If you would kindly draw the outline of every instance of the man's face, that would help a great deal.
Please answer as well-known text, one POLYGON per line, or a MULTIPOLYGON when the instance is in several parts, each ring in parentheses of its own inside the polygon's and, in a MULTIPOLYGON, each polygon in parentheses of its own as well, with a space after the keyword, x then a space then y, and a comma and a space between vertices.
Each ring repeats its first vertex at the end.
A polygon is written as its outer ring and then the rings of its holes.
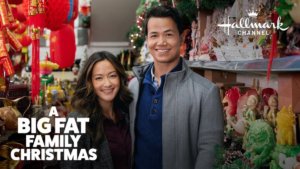
POLYGON ((155 62, 160 63, 164 63, 168 64, 177 63, 177 62, 179 58, 179 51, 182 39, 179 34, 176 24, 170 17, 153 17, 149 19, 148 24, 148 33, 146 38, 149 51, 153 57, 154 61, 155 62))

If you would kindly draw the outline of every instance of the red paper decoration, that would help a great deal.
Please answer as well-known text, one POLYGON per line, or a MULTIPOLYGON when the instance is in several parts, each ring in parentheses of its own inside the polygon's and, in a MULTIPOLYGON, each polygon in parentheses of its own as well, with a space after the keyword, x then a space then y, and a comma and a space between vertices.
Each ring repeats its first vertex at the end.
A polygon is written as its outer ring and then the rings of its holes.
POLYGON ((69 25, 63 25, 61 29, 57 31, 51 31, 50 36, 50 60, 55 63, 57 63, 60 67, 61 68, 66 68, 71 66, 74 64, 76 48, 75 39, 74 29, 69 25))
MULTIPOLYGON (((70 0, 46 0, 48 1, 44 1, 45 13, 45 20, 44 18, 45 24, 45 28, 47 28, 53 31, 60 29, 60 28, 67 19, 69 10, 70 10, 70 0)), ((23 8, 26 16, 28 17, 28 8, 30 1, 31 0, 24 0, 23 4, 23 8)), ((76 1, 74 0, 73 0, 74 2, 76 1)))

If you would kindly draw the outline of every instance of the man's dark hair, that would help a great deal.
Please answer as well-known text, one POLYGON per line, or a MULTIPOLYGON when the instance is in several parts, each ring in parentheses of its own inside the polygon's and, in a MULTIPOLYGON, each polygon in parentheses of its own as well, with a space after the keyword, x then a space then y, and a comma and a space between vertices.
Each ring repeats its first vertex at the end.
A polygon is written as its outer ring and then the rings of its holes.
POLYGON ((161 18, 162 17, 164 18, 169 17, 175 22, 180 35, 182 34, 183 30, 183 24, 181 19, 182 19, 177 9, 169 6, 157 6, 151 9, 150 9, 146 15, 144 25, 144 32, 145 36, 147 36, 148 30, 148 23, 150 18, 153 17, 161 18))

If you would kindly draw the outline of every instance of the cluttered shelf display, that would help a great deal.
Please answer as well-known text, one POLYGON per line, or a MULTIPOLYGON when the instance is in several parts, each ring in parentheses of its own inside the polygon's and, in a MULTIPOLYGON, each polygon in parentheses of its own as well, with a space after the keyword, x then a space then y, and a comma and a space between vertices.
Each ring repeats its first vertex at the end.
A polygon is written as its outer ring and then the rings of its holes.
MULTIPOLYGON (((300 145, 300 129, 298 112, 300 113, 300 37, 300 19, 299 10, 300 2, 283 0, 277 1, 255 1, 237 0, 232 4, 227 1, 211 1, 207 0, 193 1, 194 6, 188 1, 172 1, 174 6, 187 15, 190 25, 186 27, 185 41, 180 51, 180 55, 188 60, 189 66, 195 71, 217 84, 222 89, 220 93, 223 97, 225 122, 224 130, 225 142, 224 147, 215 148, 218 156, 214 168, 220 169, 233 168, 268 168, 275 169, 300 167, 300 145), (253 80, 253 86, 237 80, 246 74, 264 77, 265 86, 260 85, 259 80, 253 80), (181 3, 185 3, 186 8, 182 8, 181 3), (195 5, 197 10, 193 10, 195 5)), ((141 35, 144 12, 155 3, 149 3, 141 4, 137 15, 136 30, 131 32, 129 39, 134 50, 140 51, 141 60, 145 62, 152 61, 141 35)))
MULTIPOLYGON (((258 60, 238 61, 204 61, 198 60, 200 61, 189 61, 189 66, 193 68, 206 69, 237 72, 267 72, 269 60, 267 59, 256 59, 258 60)), ((300 72, 300 57, 298 56, 291 56, 287 57, 277 58, 273 59, 272 68, 271 70, 274 74, 274 72, 278 73, 291 72, 300 72)))
POLYGON ((192 42, 192 48, 189 53, 188 63, 191 68, 223 88, 221 93, 223 97, 225 122, 224 133, 225 138, 224 147, 216 148, 218 156, 214 167, 219 169, 232 168, 268 168, 275 169, 300 167, 300 145, 300 127, 299 123, 300 103, 300 92, 299 88, 300 80, 300 33, 299 28, 300 20, 299 9, 300 1, 250 1, 236 0, 232 6, 214 9, 209 13, 200 11, 195 22, 191 22, 192 42), (259 82, 254 82, 252 86, 245 86, 245 83, 237 81, 237 77, 251 74, 255 76, 265 76, 266 86, 259 86, 259 82), (275 81, 270 81, 270 76, 276 76, 275 81), (275 88, 270 87, 270 83, 276 83, 275 88))

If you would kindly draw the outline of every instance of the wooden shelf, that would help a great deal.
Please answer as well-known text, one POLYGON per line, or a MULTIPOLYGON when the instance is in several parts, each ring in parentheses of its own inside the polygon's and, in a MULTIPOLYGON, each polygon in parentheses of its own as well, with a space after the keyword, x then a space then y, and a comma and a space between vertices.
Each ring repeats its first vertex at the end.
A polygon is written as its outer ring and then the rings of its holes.
MULTIPOLYGON (((188 63, 190 67, 195 68, 205 69, 218 70, 224 71, 243 72, 266 72, 268 67, 269 60, 267 59, 258 59, 260 60, 240 61, 189 61, 188 63)), ((277 58, 273 59, 272 68, 272 72, 280 73, 287 72, 300 72, 300 56, 288 56, 290 57, 277 58)))
MULTIPOLYGON (((243 76, 243 72, 253 74, 266 74, 268 66, 269 60, 267 59, 259 59, 261 60, 241 61, 189 61, 188 63, 191 68, 196 72, 200 74, 215 83, 223 85, 229 84, 233 84, 238 83, 236 80, 236 74, 243 76)), ((271 72, 273 74, 277 74, 279 101, 279 107, 292 105, 294 113, 300 113, 300 56, 288 56, 290 57, 276 58, 273 60, 271 72)))

